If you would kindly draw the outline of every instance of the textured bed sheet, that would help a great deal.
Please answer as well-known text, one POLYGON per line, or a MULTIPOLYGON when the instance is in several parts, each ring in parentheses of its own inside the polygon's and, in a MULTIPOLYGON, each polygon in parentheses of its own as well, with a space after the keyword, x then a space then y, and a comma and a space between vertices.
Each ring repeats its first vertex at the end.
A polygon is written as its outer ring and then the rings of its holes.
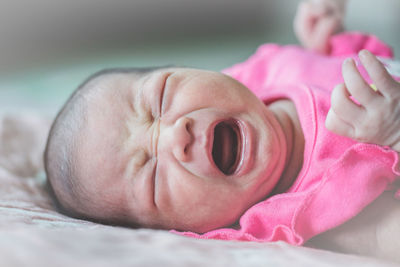
POLYGON ((233 242, 213 240, 199 240, 178 236, 165 231, 144 229, 133 229, 102 225, 86 221, 70 218, 59 213, 53 207, 51 201, 44 187, 45 181, 42 164, 42 153, 49 125, 49 120, 33 113, 2 115, 0 119, 0 266, 165 266, 324 266, 382 266, 397 266, 399 265, 371 258, 342 254, 310 248, 292 246, 282 242, 269 243, 233 242))

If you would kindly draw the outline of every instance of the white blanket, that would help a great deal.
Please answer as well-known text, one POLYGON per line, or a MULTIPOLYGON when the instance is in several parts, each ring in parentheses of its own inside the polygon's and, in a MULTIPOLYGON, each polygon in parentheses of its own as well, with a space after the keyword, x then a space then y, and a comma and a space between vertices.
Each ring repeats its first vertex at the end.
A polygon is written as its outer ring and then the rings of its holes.
POLYGON ((42 165, 42 154, 49 125, 49 121, 40 116, 29 114, 16 114, 12 116, 1 116, 0 121, 0 266, 164 266, 313 266, 398 266, 389 262, 370 258, 343 254, 302 247, 295 247, 282 242, 269 243, 234 242, 211 240, 199 240, 178 236, 165 231, 145 229, 132 229, 120 227, 107 226, 68 217, 56 212, 44 187, 45 178, 42 165))

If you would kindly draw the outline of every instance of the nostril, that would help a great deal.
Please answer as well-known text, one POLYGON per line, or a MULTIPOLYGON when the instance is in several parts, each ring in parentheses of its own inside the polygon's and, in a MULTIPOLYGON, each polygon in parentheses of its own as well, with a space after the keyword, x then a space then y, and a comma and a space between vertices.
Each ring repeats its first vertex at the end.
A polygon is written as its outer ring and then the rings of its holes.
POLYGON ((182 116, 175 122, 172 128, 172 133, 173 139, 171 139, 171 144, 174 148, 172 150, 176 158, 180 161, 186 162, 190 160, 190 156, 189 156, 192 143, 193 143, 194 139, 192 132, 192 119, 184 116, 182 116))
POLYGON ((193 122, 189 119, 188 118, 185 122, 185 129, 189 134, 191 127, 191 123, 193 122))

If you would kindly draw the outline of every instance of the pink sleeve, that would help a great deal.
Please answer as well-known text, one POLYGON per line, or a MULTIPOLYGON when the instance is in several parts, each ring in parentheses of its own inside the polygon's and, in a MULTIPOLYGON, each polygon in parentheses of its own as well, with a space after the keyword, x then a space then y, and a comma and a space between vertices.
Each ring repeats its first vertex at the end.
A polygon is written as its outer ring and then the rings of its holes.
POLYGON ((362 49, 366 49, 378 56, 393 58, 393 53, 392 48, 376 37, 377 36, 362 33, 360 32, 346 32, 334 36, 331 38, 330 43, 331 48, 330 55, 333 56, 344 56, 356 54, 362 49))

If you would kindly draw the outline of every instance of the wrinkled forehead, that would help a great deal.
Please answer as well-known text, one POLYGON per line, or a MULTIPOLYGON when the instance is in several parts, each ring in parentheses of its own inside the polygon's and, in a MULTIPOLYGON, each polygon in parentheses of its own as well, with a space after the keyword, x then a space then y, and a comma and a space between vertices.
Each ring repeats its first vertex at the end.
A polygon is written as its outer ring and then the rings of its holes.
POLYGON ((82 89, 87 90, 83 95, 86 105, 86 113, 84 125, 78 138, 76 153, 74 158, 78 170, 79 184, 84 188, 85 196, 89 203, 97 203, 92 208, 92 212, 98 212, 102 213, 110 207, 114 207, 114 210, 109 212, 117 212, 115 207, 122 207, 117 210, 124 209, 127 194, 124 190, 127 181, 124 178, 124 172, 129 158, 125 152, 126 148, 125 140, 127 140, 130 133, 127 126, 128 119, 135 115, 132 111, 132 104, 135 99, 140 88, 149 73, 115 73, 103 75, 90 80, 82 89))
POLYGON ((124 85, 129 84, 149 74, 157 71, 161 71, 166 69, 175 68, 174 66, 159 66, 155 67, 135 68, 136 67, 128 68, 116 68, 106 69, 98 72, 89 77, 83 84, 82 86, 91 91, 93 89, 102 90, 106 90, 111 88, 118 89, 125 88, 124 85))
POLYGON ((81 137, 78 142, 79 150, 77 157, 79 167, 83 175, 81 177, 88 177, 84 182, 88 187, 102 190, 109 187, 112 182, 116 182, 122 170, 124 159, 121 152, 128 133, 126 125, 127 118, 130 116, 130 106, 140 85, 142 74, 124 74, 109 74, 96 78, 87 85, 89 90, 86 96, 87 104, 87 118, 84 129, 82 129, 81 137))
MULTIPOLYGON (((115 174, 123 172, 126 163, 125 142, 131 133, 128 121, 135 121, 133 117, 137 116, 137 101, 139 101, 141 106, 145 103, 142 96, 144 85, 148 83, 158 73, 162 73, 170 69, 176 69, 171 67, 163 67, 159 68, 143 69, 132 71, 127 71, 106 73, 98 76, 90 80, 83 89, 88 91, 85 95, 87 104, 87 120, 82 135, 80 144, 82 153, 78 156, 83 169, 92 174, 97 173, 95 180, 108 179, 115 174)), ((146 92, 153 87, 151 86, 146 86, 146 92)))
POLYGON ((108 74, 103 77, 97 77, 89 86, 93 87, 86 97, 87 97, 87 107, 88 113, 85 133, 87 138, 94 141, 103 141, 101 143, 107 143, 107 141, 115 141, 124 131, 125 119, 129 116, 130 106, 137 96, 140 87, 140 83, 143 75, 137 74, 108 74), (100 140, 96 140, 98 136, 100 140))

